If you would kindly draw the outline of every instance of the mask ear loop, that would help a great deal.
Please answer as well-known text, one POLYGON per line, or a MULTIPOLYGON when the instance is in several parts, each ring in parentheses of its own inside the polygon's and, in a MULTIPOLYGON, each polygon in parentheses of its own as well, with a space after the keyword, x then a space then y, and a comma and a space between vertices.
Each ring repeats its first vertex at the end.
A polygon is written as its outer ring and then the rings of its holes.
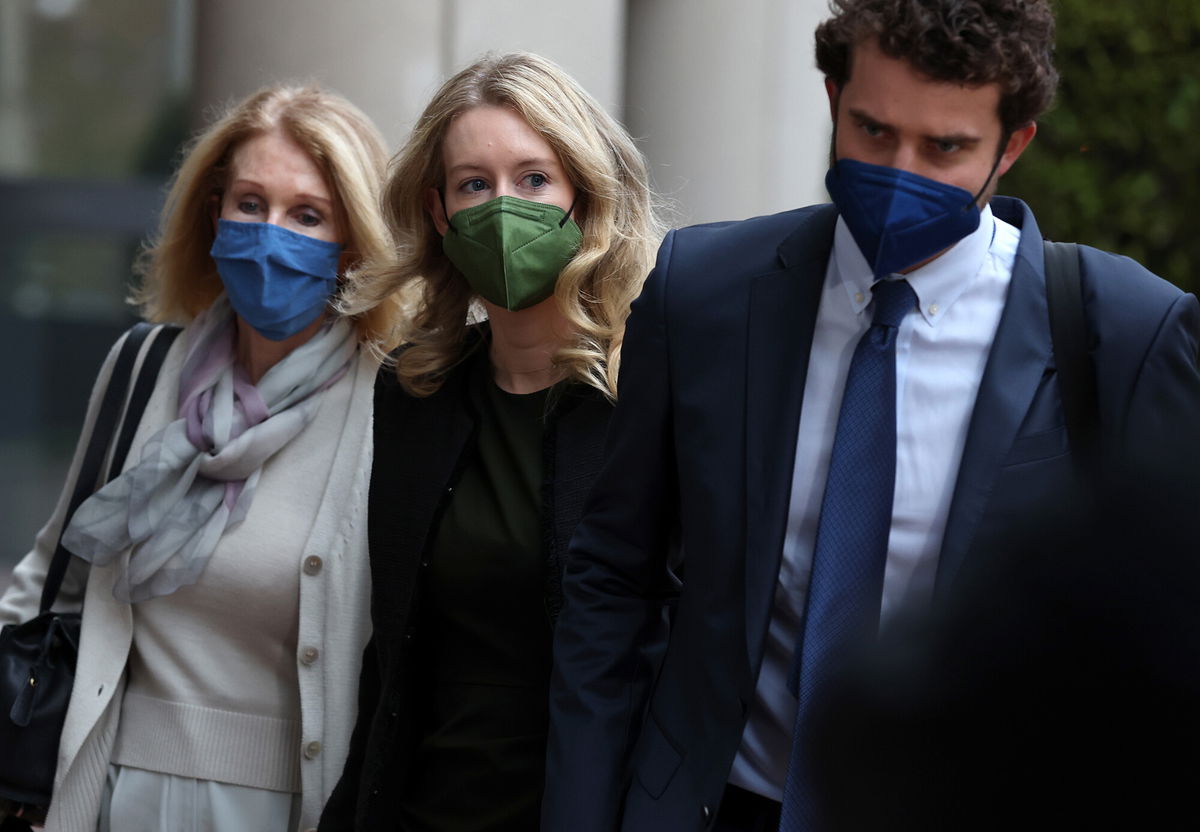
POLYGON ((445 199, 444 188, 440 186, 435 189, 439 195, 439 199, 441 206, 443 209, 443 214, 449 229, 454 230, 457 234, 457 230, 454 226, 447 212, 445 199))
POLYGON ((571 204, 564 216, 558 225, 560 229, 564 227, 566 222, 570 219, 573 212, 579 200, 580 196, 579 190, 576 190, 575 195, 571 204))
POLYGON ((998 169, 999 164, 1003 156, 1003 149, 1007 143, 1011 134, 1006 134, 1002 139, 999 149, 992 167, 984 183, 968 205, 964 206, 964 212, 969 211, 972 206, 977 206, 979 200, 991 182, 993 177, 998 169))

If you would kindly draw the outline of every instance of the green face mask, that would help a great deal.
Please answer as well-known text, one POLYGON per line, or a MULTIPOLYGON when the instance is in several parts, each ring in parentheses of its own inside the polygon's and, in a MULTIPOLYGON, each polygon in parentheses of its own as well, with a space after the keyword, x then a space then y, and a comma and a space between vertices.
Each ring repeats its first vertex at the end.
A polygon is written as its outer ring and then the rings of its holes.
POLYGON ((514 311, 529 307, 551 296, 559 273, 576 253, 582 240, 582 232, 567 212, 554 205, 529 201, 509 196, 500 196, 484 203, 460 210, 450 219, 442 244, 444 254, 464 275, 474 291, 490 302, 514 311))

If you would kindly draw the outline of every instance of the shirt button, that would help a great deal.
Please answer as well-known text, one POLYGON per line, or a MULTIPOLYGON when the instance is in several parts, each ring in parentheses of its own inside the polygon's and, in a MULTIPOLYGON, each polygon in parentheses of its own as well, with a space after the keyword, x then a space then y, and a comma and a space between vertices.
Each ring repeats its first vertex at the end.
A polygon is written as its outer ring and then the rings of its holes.
POLYGON ((322 559, 318 556, 313 555, 306 558, 303 563, 303 569, 304 573, 311 576, 319 573, 324 565, 322 559))
POLYGON ((411 640, 415 635, 416 630, 415 626, 410 626, 405 633, 404 638, 407 640, 411 640))
POLYGON ((301 662, 305 665, 312 665, 319 657, 319 649, 313 646, 307 646, 301 651, 300 658, 301 662))
POLYGON ((314 740, 306 744, 303 749, 303 756, 307 759, 311 760, 317 758, 321 752, 322 748, 321 742, 314 740))
POLYGON ((932 304, 929 308, 929 315, 935 315, 939 313, 940 308, 938 304, 932 304))
POLYGON ((711 819, 712 813, 710 807, 706 804, 702 806, 702 813, 704 821, 707 822, 711 819))
POLYGON ((864 295, 860 292, 855 292, 854 298, 856 303, 862 303, 864 299, 864 295))

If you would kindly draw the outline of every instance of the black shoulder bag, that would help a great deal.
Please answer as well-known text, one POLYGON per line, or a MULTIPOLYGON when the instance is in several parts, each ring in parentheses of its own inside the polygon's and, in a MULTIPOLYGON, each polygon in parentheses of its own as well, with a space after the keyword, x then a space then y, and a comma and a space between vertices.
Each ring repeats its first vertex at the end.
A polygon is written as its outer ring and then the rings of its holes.
MULTIPOLYGON (((72 556, 62 545, 62 531, 46 576, 38 616, 21 624, 4 626, 0 633, 0 799, 24 805, 27 813, 49 805, 54 780, 59 741, 73 685, 82 614, 51 611, 72 556)), ((100 406, 62 526, 65 531, 79 505, 99 486, 105 457, 112 445, 112 453, 104 483, 119 474, 164 358, 180 327, 139 323, 130 330, 120 350, 100 406), (148 349, 126 407, 125 402, 137 356, 146 338, 158 332, 148 349)))
POLYGON ((1087 481, 1094 473, 1099 461, 1099 408, 1095 374, 1088 355, 1088 335, 1084 313, 1081 274, 1077 244, 1044 241, 1046 288, 1050 319, 1050 329, 1070 449, 1076 470, 1087 481))

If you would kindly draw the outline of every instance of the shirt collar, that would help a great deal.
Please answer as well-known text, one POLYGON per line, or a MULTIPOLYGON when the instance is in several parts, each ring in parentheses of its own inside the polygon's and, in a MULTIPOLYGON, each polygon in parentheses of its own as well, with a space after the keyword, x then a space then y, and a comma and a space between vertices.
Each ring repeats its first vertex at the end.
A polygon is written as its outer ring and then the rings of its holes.
MULTIPOLYGON (((930 326, 935 326, 978 274, 991 247, 995 232, 995 221, 990 206, 984 205, 978 228, 935 259, 904 276, 915 291, 921 315, 930 326)), ((875 281, 869 265, 854 240, 844 220, 838 216, 832 252, 838 278, 842 283, 855 313, 861 313, 871 302, 871 288, 875 281)))

